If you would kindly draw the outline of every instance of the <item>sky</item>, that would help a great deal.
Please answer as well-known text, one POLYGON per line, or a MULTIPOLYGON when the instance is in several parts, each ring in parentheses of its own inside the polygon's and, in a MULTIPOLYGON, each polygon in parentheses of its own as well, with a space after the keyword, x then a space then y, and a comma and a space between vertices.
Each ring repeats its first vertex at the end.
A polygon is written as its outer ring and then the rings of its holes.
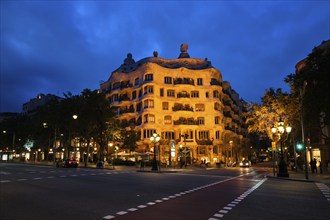
POLYGON ((54 94, 62 97, 64 93, 70 92, 75 95, 80 94, 85 89, 98 89, 101 82, 107 80, 112 72, 122 64, 128 53, 132 53, 134 61, 152 56, 153 51, 157 51, 160 58, 175 59, 179 56, 181 43, 186 43, 189 47, 188 52, 191 58, 207 59, 221 72, 224 81, 229 81, 233 89, 247 102, 259 102, 267 88, 281 88, 285 91, 289 91, 289 87, 283 80, 289 73, 294 73, 296 63, 304 58, 323 41, 330 39, 330 0, 308 0, 262 1, 236 0, 190 1, 59 1, 12 1, 1 0, 1 41, 0 54, 1 64, 0 87, 0 112, 21 112, 23 104, 39 94, 54 94))

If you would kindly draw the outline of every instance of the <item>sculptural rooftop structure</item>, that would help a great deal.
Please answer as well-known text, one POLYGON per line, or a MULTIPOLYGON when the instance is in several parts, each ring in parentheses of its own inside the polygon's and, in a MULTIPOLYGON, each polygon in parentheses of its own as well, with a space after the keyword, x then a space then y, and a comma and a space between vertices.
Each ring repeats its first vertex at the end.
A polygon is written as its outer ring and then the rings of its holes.
POLYGON ((191 59, 187 51, 188 49, 188 45, 186 44, 181 44, 180 49, 181 53, 180 53, 178 58, 176 59, 167 59, 158 57, 158 52, 156 51, 153 52, 153 57, 147 57, 135 62, 131 53, 128 53, 126 58, 125 58, 124 62, 119 68, 112 72, 123 72, 128 73, 134 71, 142 65, 146 63, 154 63, 161 66, 165 68, 170 68, 174 69, 183 67, 188 69, 197 70, 212 68, 211 62, 206 59, 192 58, 191 59))

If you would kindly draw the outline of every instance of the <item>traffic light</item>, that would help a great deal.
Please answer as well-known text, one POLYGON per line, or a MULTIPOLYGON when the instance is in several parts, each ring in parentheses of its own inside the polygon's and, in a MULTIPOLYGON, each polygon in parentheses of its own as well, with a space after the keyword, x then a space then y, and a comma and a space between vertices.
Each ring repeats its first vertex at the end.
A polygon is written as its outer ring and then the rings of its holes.
POLYGON ((298 143, 297 142, 296 149, 300 151, 301 150, 303 149, 303 144, 302 143, 298 143))

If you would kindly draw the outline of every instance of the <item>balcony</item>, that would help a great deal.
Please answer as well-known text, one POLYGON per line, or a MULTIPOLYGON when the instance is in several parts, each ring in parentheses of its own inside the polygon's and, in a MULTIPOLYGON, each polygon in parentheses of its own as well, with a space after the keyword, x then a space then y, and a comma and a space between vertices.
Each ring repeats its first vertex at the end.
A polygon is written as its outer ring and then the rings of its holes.
POLYGON ((216 85, 220 86, 223 84, 221 82, 215 79, 213 79, 210 81, 210 85, 216 85))
POLYGON ((192 107, 188 104, 182 105, 184 104, 180 104, 176 103, 175 104, 172 108, 173 111, 192 111, 193 113, 193 107, 192 107))
POLYGON ((192 118, 185 118, 181 117, 177 120, 174 120, 174 125, 197 125, 199 124, 197 120, 195 120, 192 118))
POLYGON ((183 84, 194 85, 194 80, 191 78, 178 78, 174 79, 174 85, 179 84, 183 84))
POLYGON ((213 145, 213 140, 208 139, 202 140, 200 140, 196 139, 196 143, 199 145, 213 145))
POLYGON ((177 94, 177 98, 190 98, 190 94, 186 92, 180 92, 177 94))

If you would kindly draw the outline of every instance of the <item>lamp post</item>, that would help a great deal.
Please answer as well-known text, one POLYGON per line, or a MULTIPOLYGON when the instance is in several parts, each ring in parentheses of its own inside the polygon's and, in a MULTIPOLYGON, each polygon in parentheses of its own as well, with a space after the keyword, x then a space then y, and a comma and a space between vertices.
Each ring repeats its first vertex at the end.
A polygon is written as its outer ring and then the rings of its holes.
POLYGON ((156 143, 159 142, 160 138, 160 136, 158 134, 154 133, 153 136, 150 137, 150 141, 153 143, 154 147, 154 153, 152 165, 152 170, 154 171, 158 171, 158 169, 156 157, 156 143))
MULTIPOLYGON (((15 138, 16 140, 15 135, 15 131, 13 131, 12 140, 12 159, 14 159, 15 145, 15 138)), ((3 133, 5 134, 8 132, 5 130, 3 130, 3 133)))
POLYGON ((272 127, 272 133, 275 134, 277 133, 279 138, 281 148, 280 161, 278 166, 279 168, 277 175, 279 177, 289 177, 289 174, 287 169, 287 165, 284 159, 283 146, 283 142, 284 142, 283 138, 283 134, 285 133, 289 134, 291 132, 292 128, 291 126, 284 126, 284 122, 280 119, 280 120, 277 124, 277 126, 272 127))

